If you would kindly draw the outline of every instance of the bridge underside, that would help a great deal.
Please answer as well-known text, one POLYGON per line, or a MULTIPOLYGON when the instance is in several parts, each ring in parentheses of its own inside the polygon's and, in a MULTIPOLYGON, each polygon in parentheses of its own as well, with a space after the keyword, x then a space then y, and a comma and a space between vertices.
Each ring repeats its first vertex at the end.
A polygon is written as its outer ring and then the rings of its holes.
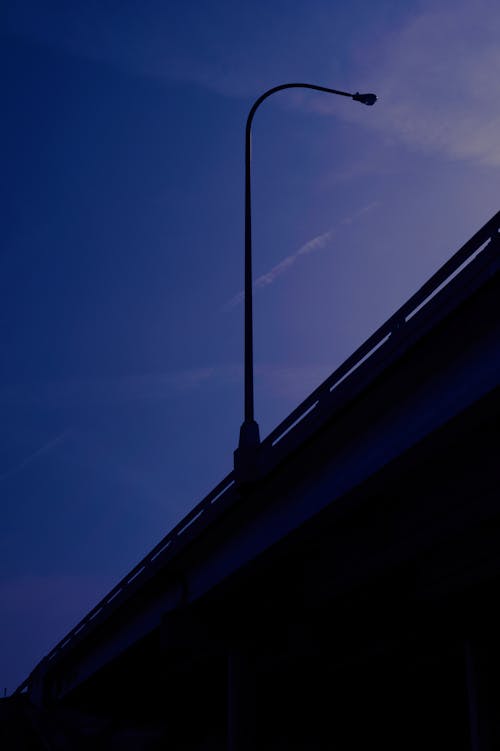
POLYGON ((374 745, 387 749, 500 748, 500 722, 495 709, 500 699, 500 652, 496 637, 499 625, 496 604, 500 575, 500 512, 496 487, 500 401, 497 389, 355 489, 343 503, 327 509, 258 559, 192 604, 165 616, 161 627, 68 695, 60 706, 77 709, 93 719, 92 744, 118 742, 117 748, 242 749, 358 749, 374 745))
POLYGON ((498 495, 498 427, 500 423, 499 215, 474 238, 473 250, 493 238, 470 264, 427 301, 392 317, 373 347, 334 383, 326 382, 292 413, 262 444, 260 473, 252 484, 231 479, 213 492, 56 647, 23 684, 33 705, 23 707, 47 739, 46 747, 80 749, 303 749, 440 749, 491 751, 500 747, 500 655, 496 601, 500 583, 500 507, 498 495))

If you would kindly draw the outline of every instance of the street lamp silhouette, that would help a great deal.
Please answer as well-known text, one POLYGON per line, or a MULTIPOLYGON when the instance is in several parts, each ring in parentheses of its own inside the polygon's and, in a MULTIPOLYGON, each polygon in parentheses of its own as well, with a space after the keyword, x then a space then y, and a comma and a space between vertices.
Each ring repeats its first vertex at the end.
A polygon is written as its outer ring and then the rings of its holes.
POLYGON ((251 152, 251 128, 254 116, 261 103, 270 96, 282 90, 292 88, 303 88, 347 97, 369 106, 373 105, 377 100, 377 96, 372 93, 361 94, 357 92, 353 94, 307 83, 287 83, 269 89, 255 100, 249 112, 246 123, 245 140, 245 230, 244 301, 244 421, 241 426, 238 449, 234 452, 234 463, 237 480, 245 482, 256 477, 258 451, 260 444, 259 427, 254 418, 253 352, 253 309, 252 286, 252 247, 251 224, 251 179, 250 174, 251 152))

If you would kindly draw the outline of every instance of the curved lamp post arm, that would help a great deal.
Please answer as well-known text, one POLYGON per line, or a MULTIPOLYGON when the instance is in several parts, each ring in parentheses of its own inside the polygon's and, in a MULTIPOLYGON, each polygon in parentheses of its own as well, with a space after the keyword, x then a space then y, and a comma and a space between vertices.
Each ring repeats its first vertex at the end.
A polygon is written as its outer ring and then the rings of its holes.
POLYGON ((253 353, 253 301, 252 278, 252 238, 251 215, 251 129, 254 116, 259 106, 270 96, 285 89, 296 88, 303 88, 348 97, 367 105, 372 105, 378 100, 375 94, 362 94, 358 92, 354 94, 308 83, 287 83, 273 87, 265 92, 255 100, 249 112, 246 123, 245 138, 245 252, 244 317, 245 321, 244 350, 244 421, 241 427, 239 445, 238 449, 235 453, 235 467, 239 475, 244 479, 250 477, 253 473, 256 451, 260 443, 259 430, 258 425, 254 418, 253 353))

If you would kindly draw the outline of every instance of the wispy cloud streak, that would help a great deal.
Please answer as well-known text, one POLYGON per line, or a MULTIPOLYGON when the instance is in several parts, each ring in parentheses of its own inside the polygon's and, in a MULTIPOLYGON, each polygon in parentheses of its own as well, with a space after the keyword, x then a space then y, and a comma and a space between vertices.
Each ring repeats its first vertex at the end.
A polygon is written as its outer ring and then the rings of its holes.
MULTIPOLYGON (((462 160, 492 167, 500 167, 500 98, 495 94, 494 87, 500 68, 500 16, 497 0, 445 0, 439 3, 429 0, 418 5, 418 12, 410 12, 399 28, 381 36, 379 42, 369 53, 370 65, 356 74, 366 88, 379 93, 380 101, 368 114, 358 108, 343 108, 334 115, 358 122, 362 127, 376 128, 388 138, 393 137, 413 148, 454 160, 462 160)), ((329 98, 304 100, 305 107, 334 112, 329 98)))
MULTIPOLYGON (((300 258, 311 254, 328 246, 340 227, 351 224, 355 221, 355 219, 370 211, 380 204, 378 201, 374 201, 355 212, 351 215, 342 219, 337 226, 325 232, 314 237, 299 247, 296 251, 285 258, 267 272, 256 279, 253 284, 254 291, 260 290, 272 284, 281 276, 289 270, 300 258)), ((223 311, 228 312, 243 302, 244 298, 244 291, 240 291, 223 306, 223 311)))
MULTIPOLYGON (((179 397, 182 393, 196 390, 211 383, 230 382, 239 376, 236 368, 230 365, 201 367, 161 373, 148 373, 87 379, 73 379, 32 383, 28 385, 19 385, 0 389, 0 407, 12 408, 21 405, 41 406, 50 409, 70 408, 74 406, 94 406, 135 402, 161 401, 179 397)), ((46 449, 42 447, 35 454, 46 449)), ((49 442, 48 448, 54 442, 49 442)))
MULTIPOLYGON (((296 263, 300 256, 306 255, 326 246, 333 236, 334 230, 330 230, 313 238, 305 243, 296 251, 284 259, 264 274, 257 278, 253 284, 254 290, 261 289, 270 285, 296 263)), ((224 305, 223 310, 228 311, 240 304, 244 299, 244 292, 242 290, 224 305)))
POLYGON ((291 11, 285 3, 222 2, 206 3, 201 0, 184 3, 181 12, 178 3, 158 2, 139 3, 108 0, 88 0, 70 3, 60 0, 42 3, 37 0, 6 0, 5 14, 7 33, 34 39, 77 56, 109 64, 126 71, 168 80, 193 82, 226 95, 249 96, 261 87, 264 81, 313 76, 312 50, 308 40, 326 32, 321 7, 312 8, 309 3, 297 3, 291 11), (282 38, 295 51, 293 56, 283 54, 282 38))
POLYGON ((47 442, 31 453, 15 465, 0 475, 0 481, 4 480, 20 472, 28 466, 45 455, 51 452, 65 441, 70 434, 70 430, 65 430, 54 438, 47 442))

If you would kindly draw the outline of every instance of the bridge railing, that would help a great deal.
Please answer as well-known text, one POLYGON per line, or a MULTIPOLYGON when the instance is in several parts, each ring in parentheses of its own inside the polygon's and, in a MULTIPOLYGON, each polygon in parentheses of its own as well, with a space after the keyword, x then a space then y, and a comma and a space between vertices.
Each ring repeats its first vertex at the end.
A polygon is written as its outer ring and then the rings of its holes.
POLYGON ((467 265, 492 241, 498 246, 500 239, 500 212, 497 212, 482 228, 459 249, 434 275, 430 277, 408 301, 404 304, 381 326, 318 387, 267 436, 262 443, 268 449, 275 447, 281 440, 323 404, 326 396, 330 394, 361 365, 370 357, 395 333, 399 333, 407 322, 420 310, 467 265))
MULTIPOLYGON (((315 411, 321 410, 321 406, 330 394, 361 365, 375 353, 395 332, 399 332, 412 317, 418 312, 471 261, 493 241, 495 248, 500 248, 500 212, 498 212, 469 240, 402 306, 376 331, 338 368, 262 441, 262 449, 272 455, 274 448, 315 411)), ((107 610, 115 607, 130 591, 133 585, 138 585, 142 577, 146 577, 160 563, 159 558, 168 551, 172 552, 188 531, 211 508, 225 499, 236 489, 236 479, 232 471, 164 537, 82 620, 49 652, 44 661, 49 663, 83 636, 99 616, 103 616, 107 610)), ((24 691, 29 686, 29 677, 18 688, 16 692, 24 691)))
MULTIPOLYGON (((44 659, 45 662, 51 662, 64 650, 82 636, 87 629, 92 625, 96 618, 112 605, 116 606, 120 596, 129 591, 131 585, 154 566, 160 556, 173 548, 176 542, 206 510, 214 504, 232 488, 235 484, 232 471, 197 505, 176 525, 169 532, 137 565, 110 590, 76 625, 64 638, 57 643, 44 659)), ((16 693, 20 693, 29 686, 29 677, 16 689, 16 693)))

